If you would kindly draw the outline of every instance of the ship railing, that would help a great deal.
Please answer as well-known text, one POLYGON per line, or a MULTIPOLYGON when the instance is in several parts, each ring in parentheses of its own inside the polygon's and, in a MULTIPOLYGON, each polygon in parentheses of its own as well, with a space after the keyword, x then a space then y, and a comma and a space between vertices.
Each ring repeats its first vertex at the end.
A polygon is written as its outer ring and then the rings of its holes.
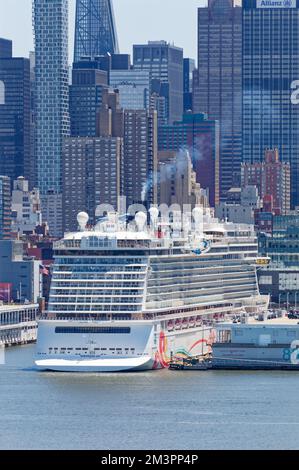
POLYGON ((153 315, 149 316, 149 315, 145 317, 143 314, 125 315, 107 315, 106 317, 102 316, 94 315, 63 315, 43 314, 38 317, 38 320, 44 320, 67 321, 76 321, 95 322, 93 321, 102 322, 124 321, 139 320, 149 320, 153 319, 153 315))

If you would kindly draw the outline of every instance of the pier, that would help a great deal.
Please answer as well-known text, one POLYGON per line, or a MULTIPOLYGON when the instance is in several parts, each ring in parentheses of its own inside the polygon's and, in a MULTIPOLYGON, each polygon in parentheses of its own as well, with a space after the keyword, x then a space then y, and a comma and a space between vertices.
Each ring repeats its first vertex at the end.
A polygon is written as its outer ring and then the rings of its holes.
POLYGON ((187 358, 181 359, 179 358, 175 358, 170 362, 169 367, 170 370, 187 370, 191 371, 200 370, 208 370, 212 368, 212 366, 211 355, 205 355, 207 356, 203 356, 191 358, 187 358))
POLYGON ((29 304, 19 305, 16 304, 12 305, 4 305, 0 306, 0 346, 9 346, 27 344, 36 341, 37 335, 37 317, 39 312, 39 308, 38 304, 29 304))
POLYGON ((216 325, 217 339, 212 348, 212 353, 206 356, 184 359, 174 357, 169 366, 169 370, 276 370, 299 371, 299 324, 298 319, 292 319, 285 317, 261 321, 254 319, 248 319, 248 323, 224 323, 216 325))

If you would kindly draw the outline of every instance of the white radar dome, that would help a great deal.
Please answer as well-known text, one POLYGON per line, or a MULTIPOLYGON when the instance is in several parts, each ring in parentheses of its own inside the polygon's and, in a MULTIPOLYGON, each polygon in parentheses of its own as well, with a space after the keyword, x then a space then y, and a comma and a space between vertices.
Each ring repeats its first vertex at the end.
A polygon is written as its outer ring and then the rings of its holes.
POLYGON ((145 213, 140 211, 141 212, 137 212, 135 216, 135 221, 139 232, 143 231, 145 225, 147 220, 147 217, 145 213))
POLYGON ((89 220, 89 215, 85 212, 80 212, 77 216, 77 221, 81 231, 84 231, 89 220))
POLYGON ((192 212, 193 217, 195 225, 195 229, 197 230, 201 230, 202 232, 203 226, 203 209, 199 207, 195 207, 192 212))
POLYGON ((154 207, 151 207, 149 210, 150 215, 151 219, 151 220, 154 224, 157 220, 159 216, 159 212, 158 208, 154 207))

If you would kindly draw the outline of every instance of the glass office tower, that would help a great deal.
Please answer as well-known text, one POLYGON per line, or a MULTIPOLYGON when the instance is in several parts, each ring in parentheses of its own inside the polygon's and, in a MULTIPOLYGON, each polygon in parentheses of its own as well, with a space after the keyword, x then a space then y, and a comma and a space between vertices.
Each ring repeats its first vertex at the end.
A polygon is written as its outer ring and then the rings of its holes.
POLYGON ((4 58, 0 58, 0 175, 4 175, 10 177, 12 181, 20 176, 24 176, 30 180, 30 144, 31 142, 30 131, 30 64, 29 59, 8 57, 4 58))
MULTIPOLYGON (((183 81, 184 77, 183 72, 183 49, 177 47, 164 41, 149 41, 148 44, 133 46, 133 62, 135 71, 141 70, 149 72, 151 83, 151 95, 163 95, 165 99, 165 113, 164 117, 167 124, 171 124, 175 121, 180 120, 182 116, 183 110, 184 85, 183 81), (161 85, 164 86, 165 92, 161 92, 161 85)), ((158 117, 160 122, 161 114, 158 109, 158 117)))
POLYGON ((194 72, 193 97, 193 113, 205 113, 213 120, 219 120, 220 126, 220 194, 222 199, 226 197, 226 193, 232 186, 239 185, 240 179, 242 144, 242 10, 239 6, 235 6, 233 0, 208 0, 208 6, 198 8, 198 71, 194 72))
POLYGON ((299 4, 294 0, 286 2, 281 1, 244 0, 243 9, 243 161, 250 163, 261 162, 266 148, 278 148, 282 162, 289 162, 291 166, 291 202, 293 206, 299 205, 299 105, 292 102, 291 98, 293 81, 299 80, 299 4))
POLYGON ((78 62, 83 57, 88 57, 93 58, 107 53, 114 54, 119 53, 117 36, 113 10, 112 0, 77 0, 76 5, 75 43, 74 54, 74 62, 78 62))

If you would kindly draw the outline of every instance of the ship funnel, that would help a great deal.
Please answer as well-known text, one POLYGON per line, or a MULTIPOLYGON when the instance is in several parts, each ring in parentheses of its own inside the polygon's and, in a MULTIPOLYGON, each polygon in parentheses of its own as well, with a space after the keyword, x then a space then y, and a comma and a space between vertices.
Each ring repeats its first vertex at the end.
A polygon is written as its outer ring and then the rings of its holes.
POLYGON ((79 212, 77 216, 77 221, 81 231, 84 231, 86 228, 87 224, 89 220, 89 215, 85 212, 79 212))

